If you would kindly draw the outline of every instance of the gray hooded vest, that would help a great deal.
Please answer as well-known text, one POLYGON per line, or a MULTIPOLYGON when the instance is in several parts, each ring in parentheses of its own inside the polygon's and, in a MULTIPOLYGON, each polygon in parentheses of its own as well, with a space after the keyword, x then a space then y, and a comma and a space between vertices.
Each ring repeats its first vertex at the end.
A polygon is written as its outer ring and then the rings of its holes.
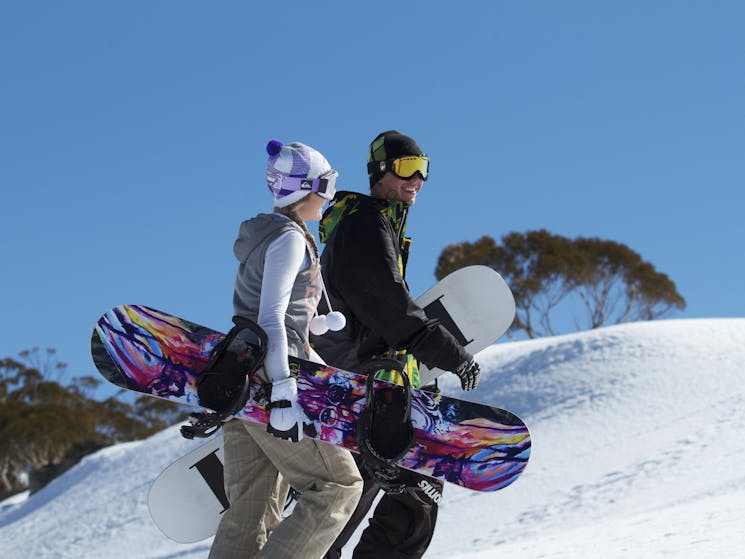
MULTIPOLYGON (((304 235, 300 226, 285 216, 276 214, 260 214, 253 218, 243 222, 240 226, 238 237, 234 244, 234 254, 240 263, 236 279, 233 301, 234 314, 256 321, 258 317, 265 256, 268 245, 283 233, 294 229, 304 235)), ((315 313, 321 294, 320 267, 313 253, 310 249, 306 251, 306 267, 296 276, 285 318, 289 354, 296 357, 308 358, 310 349, 308 338, 309 324, 315 313)))

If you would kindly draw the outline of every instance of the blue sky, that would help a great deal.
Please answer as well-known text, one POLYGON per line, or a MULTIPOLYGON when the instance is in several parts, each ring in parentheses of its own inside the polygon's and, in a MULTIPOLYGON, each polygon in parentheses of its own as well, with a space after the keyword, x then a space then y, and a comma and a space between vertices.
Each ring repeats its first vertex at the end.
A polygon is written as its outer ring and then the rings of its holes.
POLYGON ((417 295, 433 283, 437 257, 446 244, 540 228, 568 236, 597 236, 625 243, 674 280, 689 306, 675 317, 745 317, 745 299, 742 295, 745 161, 745 4, 736 1, 524 2, 294 2, 276 3, 167 1, 151 2, 70 2, 3 2, 0 6, 0 261, 3 267, 0 294, 0 358, 33 346, 54 347, 74 376, 93 373, 88 346, 93 322, 109 307, 123 303, 144 303, 216 328, 229 326, 235 267, 231 246, 241 220, 271 208, 263 177, 267 139, 300 140, 320 149, 339 171, 342 188, 366 191, 365 157, 368 144, 379 131, 395 128, 415 137, 432 159, 432 173, 410 217, 409 232, 415 237, 408 281, 417 295))

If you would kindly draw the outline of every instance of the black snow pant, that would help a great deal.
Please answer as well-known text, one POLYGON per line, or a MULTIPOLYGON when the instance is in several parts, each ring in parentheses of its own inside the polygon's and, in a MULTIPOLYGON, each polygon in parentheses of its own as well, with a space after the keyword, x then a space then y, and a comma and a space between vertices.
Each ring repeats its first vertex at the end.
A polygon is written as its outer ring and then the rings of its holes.
MULTIPOLYGON (((406 489, 400 493, 387 493, 383 495, 374 511, 369 523, 353 553, 353 559, 417 559, 422 557, 430 544, 434 531, 443 486, 441 481, 401 469, 400 481, 406 484, 406 489)), ((369 475, 367 471, 360 467, 364 483, 362 496, 352 516, 323 559, 341 559, 341 550, 367 515, 381 489, 380 484, 369 475)))

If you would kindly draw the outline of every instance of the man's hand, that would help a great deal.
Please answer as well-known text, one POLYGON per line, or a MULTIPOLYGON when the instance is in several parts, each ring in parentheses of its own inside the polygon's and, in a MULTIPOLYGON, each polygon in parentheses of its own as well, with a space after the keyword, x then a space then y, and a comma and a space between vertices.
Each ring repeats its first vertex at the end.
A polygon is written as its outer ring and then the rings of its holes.
POLYGON ((267 427, 267 432, 278 438, 297 442, 303 438, 303 428, 305 424, 313 424, 297 401, 297 384, 295 378, 291 377, 272 383, 272 389, 270 409, 270 418, 267 427))
POLYGON ((480 373, 480 365, 472 358, 470 361, 466 361, 459 366, 454 372, 460 379, 462 388, 465 391, 470 391, 476 389, 478 385, 480 373))

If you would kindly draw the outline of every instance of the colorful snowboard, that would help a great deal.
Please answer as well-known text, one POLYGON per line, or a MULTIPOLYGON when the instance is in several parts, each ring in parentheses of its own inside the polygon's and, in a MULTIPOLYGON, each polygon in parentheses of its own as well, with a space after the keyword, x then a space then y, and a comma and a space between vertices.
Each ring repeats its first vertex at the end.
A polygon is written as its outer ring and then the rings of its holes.
MULTIPOLYGON (((526 466, 530 450, 530 436, 526 426, 513 414, 507 411, 426 392, 413 390, 413 413, 416 441, 414 448, 398 463, 403 467, 478 491, 494 491, 512 483, 526 466)), ((128 389, 185 404, 198 406, 195 385, 197 376, 204 366, 211 350, 224 337, 220 333, 153 309, 127 305, 113 308, 99 320, 92 337, 93 358, 101 374, 113 383, 128 389)), ((300 403, 316 425, 317 439, 356 451, 356 419, 365 402, 365 377, 331 367, 291 358, 291 368, 299 375, 300 403)), ((454 321, 449 311, 462 299, 481 299, 482 305, 461 303, 462 316, 469 318, 482 316, 488 298, 477 292, 458 293, 452 285, 424 306, 428 314, 436 316, 475 353, 483 347, 470 348, 476 338, 468 327, 454 321)), ((266 424, 268 417, 266 407, 268 386, 255 376, 251 400, 238 415, 241 419, 266 424)), ((511 313, 509 319, 499 316, 500 330, 486 345, 498 337, 513 322, 511 313)), ((509 312, 514 314, 514 302, 509 295, 509 312)), ((463 269, 464 277, 475 270, 463 269)), ((437 290, 439 284, 424 296, 437 290)))

